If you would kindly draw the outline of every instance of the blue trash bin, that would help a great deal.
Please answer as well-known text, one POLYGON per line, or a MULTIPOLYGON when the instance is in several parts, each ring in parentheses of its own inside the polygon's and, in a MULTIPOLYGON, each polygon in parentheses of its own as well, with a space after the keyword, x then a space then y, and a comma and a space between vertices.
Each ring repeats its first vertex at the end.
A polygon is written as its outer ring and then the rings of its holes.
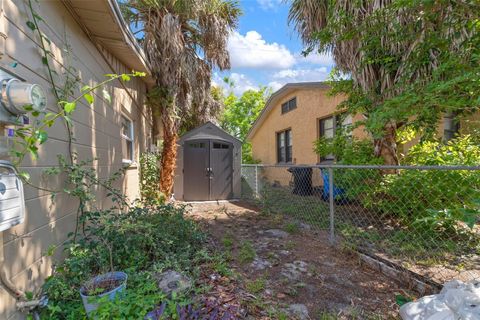
MULTIPOLYGON (((328 170, 326 170, 322 169, 323 187, 322 197, 325 201, 329 199, 329 190, 330 186, 329 175, 328 170)), ((346 196, 344 195, 346 194, 345 190, 339 187, 335 186, 335 184, 333 184, 333 196, 335 200, 345 200, 346 196)))

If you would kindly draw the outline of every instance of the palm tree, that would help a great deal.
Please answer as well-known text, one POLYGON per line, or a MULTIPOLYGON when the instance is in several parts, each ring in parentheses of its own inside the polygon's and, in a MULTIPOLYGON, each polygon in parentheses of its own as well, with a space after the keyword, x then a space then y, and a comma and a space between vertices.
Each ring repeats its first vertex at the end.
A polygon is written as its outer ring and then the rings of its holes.
POLYGON ((237 25, 240 12, 237 1, 231 0, 128 0, 122 5, 129 8, 129 15, 130 21, 138 21, 142 24, 143 37, 142 42, 152 70, 152 75, 156 83, 156 87, 150 94, 149 99, 154 115, 161 119, 163 134, 163 146, 161 168, 160 190, 167 196, 171 195, 176 160, 177 140, 183 117, 194 112, 201 112, 206 118, 220 106, 211 96, 211 78, 212 68, 227 69, 231 66, 227 49, 227 42, 229 34, 237 25))
POLYGON ((457 114, 471 111, 469 106, 475 106, 475 73, 478 68, 474 52, 478 52, 478 23, 480 7, 478 1, 446 1, 346 0, 292 0, 289 15, 289 23, 293 24, 306 47, 306 53, 314 51, 331 53, 340 72, 351 76, 350 84, 345 91, 355 98, 356 111, 361 111, 371 124, 376 121, 370 128, 375 128, 374 143, 376 155, 384 159, 385 164, 398 164, 396 140, 398 128, 416 121, 415 126, 434 131, 442 114, 451 112, 457 114))

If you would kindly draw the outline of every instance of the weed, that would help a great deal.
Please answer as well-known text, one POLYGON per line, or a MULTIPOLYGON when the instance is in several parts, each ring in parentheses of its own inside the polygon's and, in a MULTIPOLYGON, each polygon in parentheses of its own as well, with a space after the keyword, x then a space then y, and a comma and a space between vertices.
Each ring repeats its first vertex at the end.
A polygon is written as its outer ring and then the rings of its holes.
POLYGON ((266 281, 264 278, 259 278, 257 279, 252 281, 248 281, 246 284, 246 288, 248 292, 253 294, 257 294, 261 292, 265 289, 266 281))
POLYGON ((295 234, 299 232, 300 229, 299 228, 298 224, 294 222, 290 222, 284 227, 285 231, 291 234, 295 234))
POLYGON ((223 246, 228 249, 230 249, 232 248, 234 243, 234 239, 232 235, 231 234, 227 234, 223 237, 222 242, 223 246))
POLYGON ((239 253, 238 258, 241 263, 252 263, 256 255, 255 249, 253 247, 252 243, 249 241, 245 241, 241 243, 241 245, 239 253))

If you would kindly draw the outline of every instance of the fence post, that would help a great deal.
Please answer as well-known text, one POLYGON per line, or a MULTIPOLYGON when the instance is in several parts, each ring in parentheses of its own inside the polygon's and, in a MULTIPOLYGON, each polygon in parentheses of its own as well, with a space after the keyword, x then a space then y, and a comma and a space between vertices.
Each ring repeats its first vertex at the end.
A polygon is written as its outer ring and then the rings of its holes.
POLYGON ((259 197, 258 190, 258 165, 255 165, 255 195, 257 199, 259 197))
POLYGON ((333 245, 335 244, 335 233, 334 216, 335 212, 334 201, 334 196, 333 173, 334 171, 332 167, 328 167, 329 181, 329 201, 330 221, 330 232, 329 236, 330 244, 333 245))

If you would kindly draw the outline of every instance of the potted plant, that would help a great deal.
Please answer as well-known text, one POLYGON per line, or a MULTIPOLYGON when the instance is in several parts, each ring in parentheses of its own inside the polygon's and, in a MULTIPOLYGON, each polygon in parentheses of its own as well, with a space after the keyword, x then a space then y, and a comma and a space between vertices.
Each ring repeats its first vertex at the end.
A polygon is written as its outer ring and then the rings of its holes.
POLYGON ((127 274, 123 272, 110 272, 95 277, 83 285, 80 289, 80 293, 85 310, 88 316, 93 311, 97 309, 99 304, 99 300, 108 295, 108 300, 114 300, 117 296, 121 298, 126 288, 127 274))

